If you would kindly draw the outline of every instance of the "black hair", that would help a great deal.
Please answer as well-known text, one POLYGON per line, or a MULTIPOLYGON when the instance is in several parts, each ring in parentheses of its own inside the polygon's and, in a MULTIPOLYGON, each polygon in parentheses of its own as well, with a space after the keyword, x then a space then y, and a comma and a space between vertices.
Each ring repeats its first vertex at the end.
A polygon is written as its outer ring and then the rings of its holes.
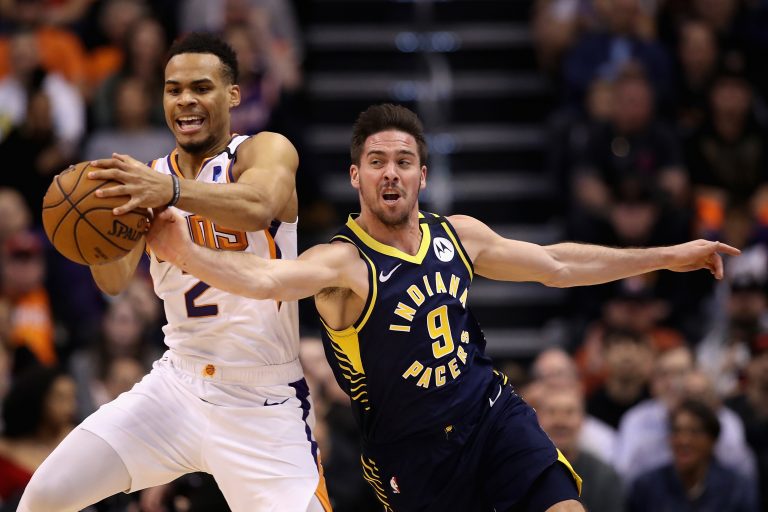
POLYGON ((350 151, 352 164, 359 165, 365 140, 370 136, 388 130, 398 130, 412 135, 417 142, 420 165, 424 165, 427 159, 428 151, 422 123, 414 112, 400 105, 388 104, 378 104, 370 107, 359 115, 353 127, 350 151))
POLYGON ((677 407, 673 409, 669 415, 669 420, 670 432, 674 427, 674 422, 678 415, 684 412, 691 414, 698 419, 705 433, 714 441, 718 439, 721 428, 720 422, 714 410, 707 404, 699 400, 689 398, 682 401, 677 407))
POLYGON ((177 55, 189 53, 206 53, 215 55, 221 61, 223 69, 223 75, 231 84, 237 84, 239 77, 239 71, 236 53, 225 41, 215 35, 203 32, 192 32, 174 42, 169 51, 166 63, 173 57, 177 55))
POLYGON ((16 439, 35 434, 43 420, 46 399, 55 381, 66 373, 61 369, 36 365, 23 370, 15 379, 2 406, 2 415, 4 426, 4 436, 11 439, 16 439))

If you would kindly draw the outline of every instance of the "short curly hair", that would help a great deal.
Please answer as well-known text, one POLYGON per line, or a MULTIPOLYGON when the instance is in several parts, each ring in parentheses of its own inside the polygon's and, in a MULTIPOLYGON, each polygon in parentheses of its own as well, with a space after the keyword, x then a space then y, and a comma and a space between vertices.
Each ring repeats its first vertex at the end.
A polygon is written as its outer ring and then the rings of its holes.
POLYGON ((239 71, 236 53, 231 46, 220 38, 212 34, 203 32, 192 32, 175 41, 169 50, 166 64, 172 58, 177 55, 189 53, 207 53, 212 54, 218 57, 222 64, 223 70, 222 75, 232 84, 236 84, 239 78, 239 71))

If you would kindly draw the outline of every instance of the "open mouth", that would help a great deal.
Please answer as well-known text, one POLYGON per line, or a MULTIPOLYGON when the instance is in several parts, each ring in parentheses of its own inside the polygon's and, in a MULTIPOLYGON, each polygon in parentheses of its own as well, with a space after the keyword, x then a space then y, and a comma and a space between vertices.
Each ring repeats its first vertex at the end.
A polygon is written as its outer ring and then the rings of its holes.
POLYGON ((395 204, 401 196, 398 191, 384 191, 386 192, 382 193, 382 197, 385 203, 390 204, 395 204))
POLYGON ((176 123, 178 127, 180 132, 185 133, 193 133, 199 131, 202 126, 204 122, 204 118, 201 116, 183 116, 176 119, 176 123))

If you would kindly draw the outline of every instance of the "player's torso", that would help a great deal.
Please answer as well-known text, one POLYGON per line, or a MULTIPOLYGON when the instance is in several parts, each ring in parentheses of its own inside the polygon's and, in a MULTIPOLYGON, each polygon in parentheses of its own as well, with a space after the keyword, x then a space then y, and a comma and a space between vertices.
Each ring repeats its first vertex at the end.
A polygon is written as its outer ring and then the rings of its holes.
POLYGON ((478 394, 485 390, 492 378, 490 362, 483 354, 485 343, 484 337, 466 304, 473 273, 472 264, 448 222, 429 213, 421 222, 422 240, 418 254, 412 256, 374 241, 351 219, 335 239, 354 242, 369 268, 369 296, 362 315, 353 326, 343 331, 335 331, 326 327, 324 334, 327 354, 339 381, 350 394, 365 436, 372 442, 384 442, 447 425, 476 405, 478 394))
MULTIPOLYGON (((230 294, 212 287, 172 265, 158 260, 150 253, 150 268, 156 293, 164 302, 167 324, 164 328, 166 344, 177 353, 188 357, 214 360, 223 365, 244 366, 274 365, 294 361, 298 355, 298 315, 296 302, 279 302, 272 300, 254 300, 230 294)), ((269 229, 256 232, 245 232, 218 225, 196 214, 177 209, 186 221, 191 239, 196 243, 216 250, 249 252, 264 258, 294 259, 297 255, 296 224, 273 221, 269 229)), ((225 151, 205 161, 198 172, 196 181, 224 184, 232 180, 232 169, 236 147, 248 137, 235 135, 225 151)), ((166 174, 175 173, 181 177, 174 153, 152 162, 151 167, 157 171, 166 174)))

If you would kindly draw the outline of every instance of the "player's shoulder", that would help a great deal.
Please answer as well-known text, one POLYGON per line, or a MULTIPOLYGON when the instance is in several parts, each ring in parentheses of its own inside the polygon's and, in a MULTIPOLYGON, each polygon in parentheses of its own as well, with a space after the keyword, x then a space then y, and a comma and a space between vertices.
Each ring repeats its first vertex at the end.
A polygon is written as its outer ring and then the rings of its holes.
POLYGON ((239 146, 237 151, 247 151, 245 152, 257 151, 262 152, 266 151, 271 153, 292 152, 296 151, 294 146, 289 139, 280 133, 267 131, 263 131, 247 137, 239 146))
POLYGON ((469 236, 480 231, 488 228, 483 222, 471 216, 459 214, 456 214, 445 217, 460 237, 469 236))

